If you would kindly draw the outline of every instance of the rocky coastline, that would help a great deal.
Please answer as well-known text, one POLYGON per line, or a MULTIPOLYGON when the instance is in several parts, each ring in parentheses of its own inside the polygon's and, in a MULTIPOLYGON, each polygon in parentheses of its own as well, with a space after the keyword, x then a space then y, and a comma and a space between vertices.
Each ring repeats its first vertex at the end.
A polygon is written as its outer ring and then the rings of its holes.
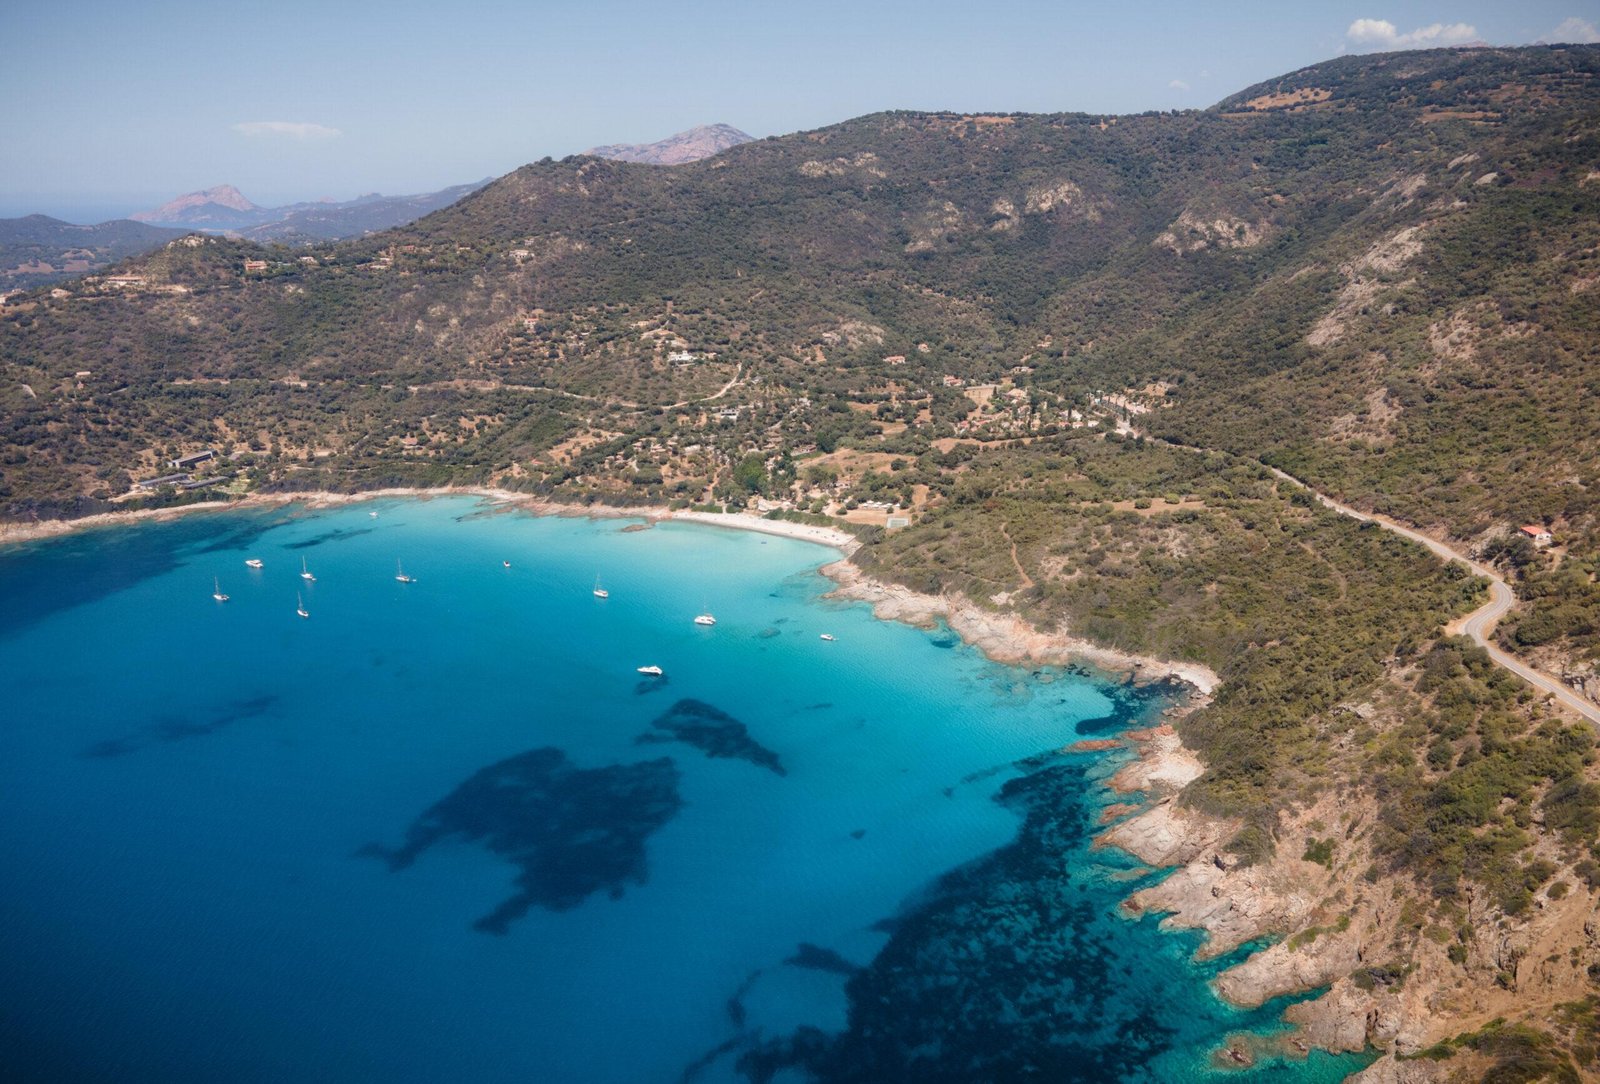
POLYGON ((1200 664, 1143 657, 1100 646, 1064 631, 1039 630, 1017 615, 986 610, 959 596, 934 596, 876 580, 848 561, 837 561, 820 570, 837 584, 830 597, 868 602, 876 617, 929 628, 941 621, 964 640, 998 663, 1012 664, 1061 665, 1081 663, 1140 684, 1172 679, 1189 683, 1201 697, 1208 697, 1220 682, 1216 674, 1200 664))

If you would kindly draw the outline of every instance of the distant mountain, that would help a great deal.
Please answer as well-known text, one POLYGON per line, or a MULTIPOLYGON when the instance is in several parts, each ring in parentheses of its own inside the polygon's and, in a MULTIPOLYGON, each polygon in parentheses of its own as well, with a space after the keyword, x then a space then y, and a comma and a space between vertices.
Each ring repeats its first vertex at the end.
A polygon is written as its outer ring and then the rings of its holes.
POLYGON ((203 228, 252 224, 257 216, 265 212, 231 185, 220 185, 205 190, 184 194, 154 210, 136 213, 130 216, 133 221, 145 223, 203 228))
POLYGON ((24 287, 35 287, 93 271, 126 258, 153 250, 186 232, 124 219, 92 225, 77 225, 37 214, 20 218, 0 219, 0 291, 24 287))
POLYGON ((679 165, 710 157, 737 145, 753 141, 753 137, 724 123, 695 127, 650 144, 618 144, 595 147, 583 152, 587 155, 619 161, 658 165, 679 165))
POLYGON ((257 206, 232 185, 222 185, 182 195, 158 208, 131 216, 135 221, 234 234, 255 240, 294 243, 340 239, 402 225, 450 204, 482 186, 487 180, 417 195, 387 196, 372 192, 348 201, 314 201, 274 207, 257 206))

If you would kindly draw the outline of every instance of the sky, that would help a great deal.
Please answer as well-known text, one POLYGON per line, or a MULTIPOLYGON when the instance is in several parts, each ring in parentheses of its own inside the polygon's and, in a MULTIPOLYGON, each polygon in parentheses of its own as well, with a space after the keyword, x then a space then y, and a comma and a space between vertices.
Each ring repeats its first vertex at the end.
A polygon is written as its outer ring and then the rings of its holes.
POLYGON ((168 0, 81 0, 75 3, 0 3, 0 217, 39 212, 86 223, 151 208, 179 194, 226 182, 263 206, 365 193, 417 193, 498 175, 545 156, 562 157, 602 143, 651 141, 699 123, 728 123, 756 137, 810 129, 884 109, 1119 113, 1203 107, 1259 81, 1346 53, 1486 42, 1600 41, 1600 0, 1441 1, 1363 0, 1353 3, 1196 3, 1191 0, 1080 3, 1075 0, 806 0, 772 4, 757 0, 566 0, 384 0, 281 0, 208 5, 168 0))

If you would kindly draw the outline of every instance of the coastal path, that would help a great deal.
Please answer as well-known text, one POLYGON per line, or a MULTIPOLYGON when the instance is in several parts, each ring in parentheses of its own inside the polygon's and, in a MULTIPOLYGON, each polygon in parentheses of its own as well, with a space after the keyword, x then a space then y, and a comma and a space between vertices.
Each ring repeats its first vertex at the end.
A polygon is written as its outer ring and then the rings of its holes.
POLYGON ((1482 607, 1450 624, 1445 631, 1467 636, 1486 651, 1493 661, 1596 725, 1600 727, 1600 706, 1577 694, 1557 678, 1530 666, 1499 648, 1490 637, 1495 624, 1515 603, 1516 597, 1511 587, 1497 572, 1447 544, 1381 515, 1363 512, 1328 497, 1288 473, 1269 466, 1268 470, 1277 477, 1305 488, 1325 507, 1359 521, 1372 523, 1420 544, 1447 561, 1459 561, 1490 582, 1490 598, 1482 607))
MULTIPOLYGON (((1515 593, 1505 579, 1494 570, 1451 546, 1383 515, 1361 511, 1327 496, 1300 479, 1282 470, 1260 463, 1276 477, 1302 487, 1324 506, 1342 515, 1364 522, 1369 522, 1422 545, 1445 561, 1460 561, 1475 574, 1490 581, 1490 598, 1482 607, 1450 623, 1446 628, 1447 633, 1464 635, 1484 649, 1494 663, 1514 674, 1600 728, 1600 706, 1573 691, 1558 678, 1528 665, 1497 646, 1491 637, 1494 626, 1516 602, 1515 593)), ((1126 430, 1129 434, 1204 455, 1209 450, 1150 436, 1129 424, 1126 430)))

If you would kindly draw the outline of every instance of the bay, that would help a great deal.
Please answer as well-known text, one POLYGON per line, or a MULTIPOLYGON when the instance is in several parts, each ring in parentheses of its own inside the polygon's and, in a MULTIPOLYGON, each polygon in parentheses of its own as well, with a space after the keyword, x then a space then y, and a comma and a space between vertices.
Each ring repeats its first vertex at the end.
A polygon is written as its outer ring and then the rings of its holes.
MULTIPOLYGON (((1121 916, 1116 903, 1150 874, 1090 845, 1118 754, 1062 755, 1064 745, 1150 722, 1168 702, 1163 689, 1136 691, 1088 673, 994 665, 950 635, 876 621, 865 606, 829 601, 819 567, 837 553, 795 540, 691 525, 532 517, 465 497, 214 513, 91 531, 0 550, 0 665, 6 704, 0 742, 0 982, 15 995, 0 1021, 0 1055, 11 1079, 720 1081, 820 1077, 845 1080, 1206 1079, 1224 1033, 1275 1033, 1282 1002, 1244 1013, 1220 1004, 1189 957, 1197 942, 1121 916)), ((1307 1061, 1266 1058, 1250 1079, 1335 1081, 1365 1060, 1314 1055, 1307 1061)))

